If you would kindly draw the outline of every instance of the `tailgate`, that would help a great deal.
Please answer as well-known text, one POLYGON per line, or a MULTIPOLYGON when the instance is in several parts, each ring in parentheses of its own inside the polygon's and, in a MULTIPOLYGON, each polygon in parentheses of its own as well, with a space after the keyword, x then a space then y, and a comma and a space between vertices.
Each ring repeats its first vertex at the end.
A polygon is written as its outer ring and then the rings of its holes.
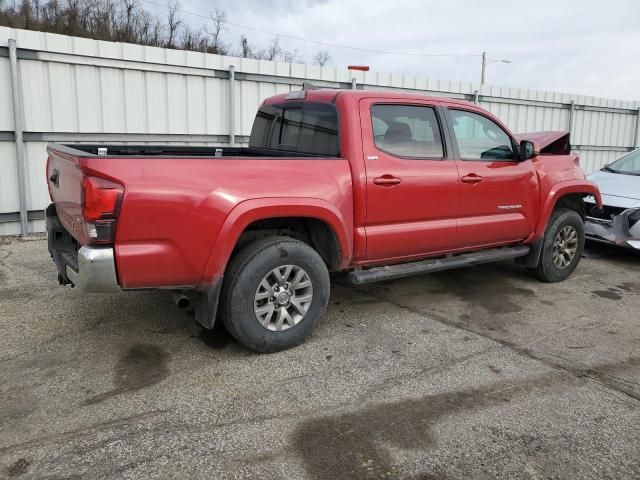
POLYGON ((58 151, 55 147, 48 147, 47 178, 49 191, 60 221, 72 236, 78 241, 82 241, 84 237, 82 222, 82 181, 83 175, 79 165, 79 157, 58 151))

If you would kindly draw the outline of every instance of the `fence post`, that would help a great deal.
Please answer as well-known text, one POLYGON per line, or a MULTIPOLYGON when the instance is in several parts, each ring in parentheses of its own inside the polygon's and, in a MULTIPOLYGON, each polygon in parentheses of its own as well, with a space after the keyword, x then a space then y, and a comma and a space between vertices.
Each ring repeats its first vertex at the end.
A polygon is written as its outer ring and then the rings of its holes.
POLYGON ((474 104, 479 105, 479 90, 475 89, 477 90, 474 90, 474 104))
POLYGON ((354 90, 358 89, 357 88, 357 80, 354 76, 352 79, 351 89, 354 90))
POLYGON ((19 205, 20 211, 21 235, 24 237, 28 235, 28 215, 26 195, 26 181, 24 151, 23 138, 23 124, 21 107, 20 90, 18 79, 17 50, 15 39, 8 39, 10 66, 13 110, 14 126, 14 136, 16 151, 16 156, 18 180, 19 205))
POLYGON ((640 107, 639 107, 636 112, 636 125, 635 132, 634 145, 634 149, 639 148, 640 146, 640 107))
POLYGON ((569 118, 569 123, 568 127, 569 131, 569 136, 571 142, 571 138, 574 128, 575 108, 575 102, 573 99, 570 103, 569 118))
POLYGON ((230 146, 235 146, 235 66, 230 64, 229 69, 229 140, 230 146))

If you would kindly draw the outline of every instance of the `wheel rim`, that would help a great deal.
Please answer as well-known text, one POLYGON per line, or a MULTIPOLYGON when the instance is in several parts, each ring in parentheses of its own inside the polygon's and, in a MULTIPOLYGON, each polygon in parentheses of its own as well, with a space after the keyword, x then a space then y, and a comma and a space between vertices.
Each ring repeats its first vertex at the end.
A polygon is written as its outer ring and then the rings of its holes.
POLYGON ((307 272, 301 267, 294 265, 283 265, 273 269, 262 279, 256 291, 254 299, 254 311, 258 322, 265 328, 272 331, 284 331, 297 325, 306 315, 313 299, 313 288, 311 280, 307 272))
POLYGON ((558 232, 555 238, 553 246, 553 262, 555 267, 559 269, 564 269, 570 266, 576 255, 578 247, 578 234, 576 229, 572 226, 566 226, 558 232))

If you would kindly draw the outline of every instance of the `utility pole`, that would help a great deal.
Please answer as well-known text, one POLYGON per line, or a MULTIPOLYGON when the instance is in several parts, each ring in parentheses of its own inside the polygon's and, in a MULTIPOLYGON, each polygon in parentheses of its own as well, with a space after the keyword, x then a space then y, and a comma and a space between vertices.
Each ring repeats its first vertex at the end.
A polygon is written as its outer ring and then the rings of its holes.
MULTIPOLYGON (((481 91, 485 83, 486 79, 487 57, 486 51, 483 51, 481 57, 481 70, 480 87, 481 91)), ((512 63, 510 59, 504 58, 500 58, 494 59, 490 62, 490 64, 501 62, 502 63, 512 63)))

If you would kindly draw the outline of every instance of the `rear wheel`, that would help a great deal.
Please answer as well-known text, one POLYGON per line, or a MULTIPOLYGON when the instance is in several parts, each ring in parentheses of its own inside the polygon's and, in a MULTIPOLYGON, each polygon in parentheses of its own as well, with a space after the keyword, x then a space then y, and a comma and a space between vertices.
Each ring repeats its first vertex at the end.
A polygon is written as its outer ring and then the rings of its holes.
POLYGON ((328 303, 330 287, 328 270, 320 255, 307 244, 287 237, 273 237, 256 241, 243 248, 231 261, 225 275, 221 300, 221 312, 223 321, 227 329, 240 343, 253 350, 264 352, 283 350, 301 343, 310 335, 324 313, 328 303))
POLYGON ((567 279, 578 265, 583 251, 585 239, 583 219, 576 211, 567 209, 558 209, 553 212, 544 235, 541 254, 537 266, 529 270, 539 279, 546 282, 558 282, 567 279))

